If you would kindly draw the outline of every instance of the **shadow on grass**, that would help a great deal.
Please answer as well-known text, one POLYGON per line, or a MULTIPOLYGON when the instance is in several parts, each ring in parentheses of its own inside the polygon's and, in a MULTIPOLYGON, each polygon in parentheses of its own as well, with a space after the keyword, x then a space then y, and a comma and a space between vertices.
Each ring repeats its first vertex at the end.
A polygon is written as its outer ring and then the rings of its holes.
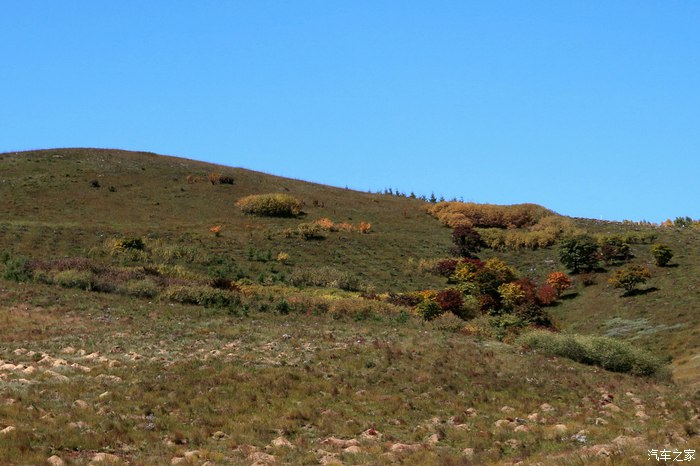
POLYGON ((640 289, 636 289, 626 292, 621 296, 625 297, 629 297, 645 295, 660 290, 656 287, 648 287, 650 288, 640 289))
POLYGON ((569 293, 561 295, 559 299, 562 300, 572 300, 579 296, 579 293, 577 292, 571 292, 573 293, 569 293))

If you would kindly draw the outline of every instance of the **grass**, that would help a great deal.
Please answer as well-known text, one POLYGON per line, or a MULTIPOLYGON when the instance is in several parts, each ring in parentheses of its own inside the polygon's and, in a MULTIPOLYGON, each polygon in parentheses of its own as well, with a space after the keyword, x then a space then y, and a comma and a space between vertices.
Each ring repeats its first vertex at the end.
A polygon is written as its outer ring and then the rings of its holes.
MULTIPOLYGON (((250 464, 270 453, 279 464, 314 464, 334 458, 345 464, 501 464, 522 461, 530 464, 637 464, 647 460, 647 448, 697 448, 698 444, 699 325, 697 320, 698 230, 641 226, 571 219, 576 228, 595 234, 655 234, 676 253, 669 267, 655 267, 648 243, 632 245, 633 263, 651 267, 650 291, 625 298, 607 285, 607 276, 621 265, 593 274, 594 285, 584 286, 581 276, 551 311, 561 329, 587 336, 607 335, 673 358, 675 382, 610 372, 561 357, 520 351, 519 347, 492 340, 449 314, 425 323, 410 309, 363 298, 363 293, 394 293, 447 287, 444 278, 427 273, 421 265, 448 256, 451 232, 426 212, 424 201, 402 197, 356 192, 227 167, 145 153, 87 149, 64 149, 0 155, 0 242, 5 248, 0 270, 0 352, 0 372, 0 431, 10 425, 17 429, 1 435, 0 464, 42 464, 54 453, 70 464, 88 464, 97 452, 113 453, 127 464, 170 464, 173 458, 198 455, 197 463, 250 464), (297 218, 248 217, 234 204, 246 195, 286 193, 305 203, 297 218), (304 223, 322 227, 322 238, 307 240, 296 231, 304 223), (234 179, 232 184, 207 182, 211 173, 234 179), (359 453, 350 453, 335 439, 358 444, 359 453), (598 456, 594 448, 606 448, 611 457, 598 456), (372 225, 365 235, 357 230, 362 223, 372 225), (42 273, 27 276, 24 264, 42 273)), ((560 268, 556 248, 482 251, 480 258, 502 257, 523 275, 539 279, 560 268)), ((489 331, 510 341, 512 330, 502 318, 501 327, 489 331)))

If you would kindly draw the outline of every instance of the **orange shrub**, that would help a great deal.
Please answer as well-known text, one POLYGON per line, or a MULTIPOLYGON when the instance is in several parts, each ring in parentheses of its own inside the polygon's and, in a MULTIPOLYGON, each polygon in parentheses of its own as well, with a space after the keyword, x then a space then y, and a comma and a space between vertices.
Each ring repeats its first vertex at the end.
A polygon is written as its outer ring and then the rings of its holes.
POLYGON ((572 286, 572 281, 564 272, 558 271, 557 272, 553 272, 548 275, 546 280, 547 284, 556 290, 558 296, 560 296, 562 292, 568 289, 572 286))
POLYGON ((220 225, 216 225, 218 226, 213 226, 209 229, 215 236, 219 237, 222 230, 222 226, 220 225))
POLYGON ((315 222, 322 230, 327 231, 337 231, 337 229, 334 223, 331 219, 325 217, 320 219, 315 222))
POLYGON ((371 228, 371 224, 368 222, 361 221, 359 225, 358 226, 358 231, 364 234, 366 234, 370 232, 371 228))

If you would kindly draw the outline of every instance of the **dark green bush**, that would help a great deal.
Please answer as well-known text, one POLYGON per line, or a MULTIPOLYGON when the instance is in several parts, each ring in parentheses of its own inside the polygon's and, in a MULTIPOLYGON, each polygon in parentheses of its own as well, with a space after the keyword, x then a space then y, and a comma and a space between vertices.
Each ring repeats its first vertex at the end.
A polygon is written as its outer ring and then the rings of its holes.
POLYGON ((27 260, 20 258, 13 259, 7 258, 5 261, 5 268, 3 274, 3 279, 19 282, 24 282, 32 279, 32 273, 28 266, 27 260))

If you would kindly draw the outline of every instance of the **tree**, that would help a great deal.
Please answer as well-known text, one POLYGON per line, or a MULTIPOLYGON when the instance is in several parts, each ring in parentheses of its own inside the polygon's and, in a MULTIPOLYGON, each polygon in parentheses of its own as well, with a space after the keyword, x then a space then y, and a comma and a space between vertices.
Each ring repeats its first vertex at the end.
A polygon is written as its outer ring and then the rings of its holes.
POLYGON ((453 249, 454 255, 467 258, 473 258, 477 252, 479 252, 484 244, 480 234, 470 227, 466 225, 459 225, 454 228, 452 235, 453 242, 455 245, 453 249))
POLYGON ((608 282, 616 288, 624 289, 627 294, 631 293, 637 286, 646 282, 651 276, 650 271, 645 267, 637 265, 629 265, 631 266, 619 269, 609 278, 608 282))
POLYGON ((670 261, 674 255, 672 251, 668 246, 659 243, 652 245, 651 252, 655 260, 656 265, 662 267, 666 266, 670 261))
POLYGON ((565 273, 560 271, 556 271, 549 274, 546 280, 547 284, 551 286, 556 292, 558 298, 562 292, 568 289, 572 286, 572 281, 565 273))
POLYGON ((599 254, 597 242, 591 237, 587 235, 577 236, 563 241, 559 249, 559 257, 561 262, 574 273, 578 273, 582 271, 591 271, 597 267, 599 254))

